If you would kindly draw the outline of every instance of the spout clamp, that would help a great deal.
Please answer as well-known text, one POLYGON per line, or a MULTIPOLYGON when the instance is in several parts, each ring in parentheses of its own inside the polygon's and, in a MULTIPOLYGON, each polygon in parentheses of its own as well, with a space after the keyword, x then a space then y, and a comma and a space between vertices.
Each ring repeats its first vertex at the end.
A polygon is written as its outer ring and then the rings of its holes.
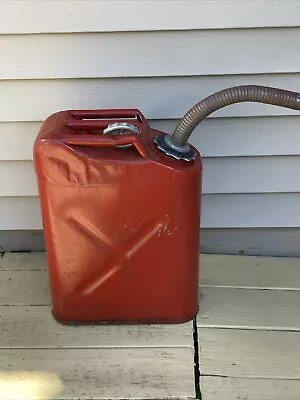
POLYGON ((158 149, 163 152, 167 155, 176 159, 179 160, 191 161, 195 159, 196 155, 196 152, 194 148, 188 143, 187 143, 183 145, 178 145, 173 142, 170 135, 159 135, 161 136, 156 136, 153 141, 157 146, 158 149))

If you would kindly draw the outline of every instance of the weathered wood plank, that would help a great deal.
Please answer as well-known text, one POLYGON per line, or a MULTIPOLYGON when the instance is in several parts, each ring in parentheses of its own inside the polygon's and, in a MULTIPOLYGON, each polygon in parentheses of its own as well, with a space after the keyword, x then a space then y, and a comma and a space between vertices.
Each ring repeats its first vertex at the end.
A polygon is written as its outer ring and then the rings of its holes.
POLYGON ((300 28, 270 29, 241 29, 238 34, 235 30, 223 30, 151 32, 98 33, 80 33, 52 35, 22 35, 0 36, 1 61, 0 68, 1 79, 32 79, 65 78, 130 77, 157 76, 173 76, 275 73, 297 72, 297 66, 300 62, 300 56, 297 50, 300 45, 300 28), (26 49, 27 56, 19 62, 21 49, 26 49), (247 52, 243 51, 247 42, 247 52), (102 51, 90 51, 98 48, 102 51))
POLYGON ((55 321, 52 315, 51 306, 0 306, 0 348, 93 348, 116 347, 186 347, 193 347, 192 334, 192 327, 191 323, 172 325, 119 325, 115 326, 111 325, 99 325, 73 326, 63 325, 55 321))
POLYGON ((292 289, 300 289, 300 258, 278 257, 239 256, 223 255, 206 255, 204 254, 200 256, 200 279, 201 285, 229 287, 267 288, 292 289))
POLYGON ((243 0, 236 1, 232 0, 213 1, 202 0, 201 3, 189 0, 181 1, 159 0, 138 2, 130 0, 124 1, 93 1, 79 0, 75 2, 70 0, 62 0, 55 2, 48 0, 41 3, 34 1, 2 0, 0 4, 0 33, 4 34, 54 32, 100 32, 123 31, 206 29, 269 27, 300 26, 300 8, 298 2, 290 0, 281 1, 277 0, 272 0, 272 12, 270 12, 270 4, 266 0, 251 2, 243 0), (32 17, 34 11, 35 18, 32 17))
POLYGON ((9 231, 5 230, 0 230, 0 259, 4 251, 26 251, 24 252, 33 251, 44 251, 45 247, 43 231, 41 230, 11 230, 9 231))
MULTIPOLYGON (((300 299, 300 290, 269 290, 208 287, 201 287, 199 325, 203 327, 220 327, 254 329, 300 330, 300 318, 297 307, 300 299)), ((0 304, 9 306, 13 305, 26 306, 35 305, 39 306, 51 304, 48 275, 45 271, 1 271, 0 276, 0 304)), ((25 308, 19 307, 11 314, 18 316, 26 313, 26 318, 33 328, 39 319, 42 324, 48 323, 51 313, 48 308, 25 308)), ((14 317, 9 315, 10 309, 3 307, 3 323, 14 324, 14 317)))
POLYGON ((160 349, 138 348, 132 349, 118 348, 101 349, 20 349, 16 350, 4 349, 0 350, 0 369, 8 371, 16 370, 20 371, 37 370, 41 372, 49 372, 57 375, 62 381, 65 390, 59 396, 65 400, 74 399, 104 399, 133 398, 138 399, 194 398, 193 353, 192 348, 160 349))
POLYGON ((198 320, 199 327, 220 327, 269 330, 295 330, 300 331, 300 315, 299 311, 300 291, 272 290, 260 290, 231 288, 209 287, 201 287, 200 310, 198 320))
MULTIPOLYGON (((137 107, 150 119, 162 119, 179 118, 196 102, 216 91, 231 86, 243 84, 254 84, 281 87, 286 89, 299 90, 299 79, 298 74, 280 74, 238 75, 212 76, 127 78, 111 79, 70 79, 24 80, 0 81, 0 94, 5 99, 0 109, 0 122, 11 121, 36 121, 43 120, 55 111, 66 109, 119 108, 137 107), (31 98, 39 99, 39 107, 32 101, 27 100, 31 98)), ((265 105, 254 103, 247 103, 227 107, 215 113, 214 117, 293 115, 298 115, 299 112, 279 107, 265 105)))
MULTIPOLYGON (((0 306, 0 347, 65 347, 143 346, 183 346, 192 344, 191 323, 169 326, 145 326, 119 327, 93 326, 81 327, 65 326, 57 323, 52 317, 51 306, 28 306, 0 306)), ((235 328, 233 329, 300 331, 300 319, 298 311, 298 306, 300 298, 300 292, 278 291, 269 291, 221 288, 202 288, 198 321, 199 328, 235 328)))
MULTIPOLYGON (((202 286, 218 286, 225 287, 275 289, 300 289, 300 258, 278 257, 240 256, 224 255, 200 254, 200 282, 202 286)), ((0 271, 2 270, 10 272, 15 271, 36 271, 47 270, 47 265, 46 254, 42 252, 30 253, 11 253, 7 252, 0 260, 0 271)))
MULTIPOLYGON (((190 140, 200 151, 203 157, 221 157, 295 155, 300 155, 300 136, 298 132, 299 121, 297 116, 274 116, 272 117, 230 118, 209 118, 203 121, 195 130, 190 140), (285 131, 284 138, 282 134, 283 126, 285 131)), ((41 122, 4 122, 0 123, 0 136, 2 143, 0 150, 0 160, 32 160, 32 156, 33 144, 40 128, 41 122)), ((150 120, 149 123, 153 127, 167 133, 171 133, 175 127, 178 120, 150 120)))
MULTIPOLYGON (((33 370, 38 362, 40 370, 54 372, 63 380, 66 390, 63 398, 96 398, 123 397, 127 390, 131 396, 143 398, 155 397, 153 383, 157 382, 155 389, 159 388, 161 397, 193 397, 192 357, 190 324, 173 326, 129 327, 70 327, 57 324, 51 316, 50 307, 0 306, 0 369, 19 370, 33 370), (106 370, 111 377, 118 376, 120 370, 122 375, 118 382, 107 386, 104 396, 101 382, 107 380, 106 370), (133 382, 143 382, 139 387, 144 393, 135 393, 136 388, 133 382), (172 379, 178 379, 179 373, 181 377, 181 385, 171 383, 172 379), (89 347, 89 349, 65 350, 66 347, 89 347), (190 393, 186 392, 186 381, 190 379, 190 393), (157 371, 163 371, 160 383, 157 371), (80 380, 78 370, 84 378, 85 384, 80 380), (145 374, 150 380, 152 385, 144 380, 145 374), (70 387, 74 389, 73 393, 68 392, 70 387), (160 350, 152 347, 165 347, 160 350), (39 348, 32 351, 31 347, 39 348)), ((199 335, 201 351, 202 389, 204 396, 214 399, 223 394, 225 400, 244 396, 250 399, 279 400, 279 396, 289 399, 297 399, 300 377, 300 332, 286 332, 270 330, 224 329, 224 327, 237 327, 267 329, 298 329, 297 308, 299 291, 273 290, 269 291, 212 287, 203 287, 202 292, 199 335), (283 396, 286 390, 289 397, 283 396)), ((41 277, 47 278, 44 254, 36 254, 32 262, 29 254, 6 254, 1 260, 0 282, 4 282, 4 289, 15 299, 17 293, 11 282, 16 282, 19 288, 26 288, 23 300, 31 300, 28 290, 37 293, 37 288, 43 287, 38 296, 49 299, 47 284, 41 277), (24 274, 32 278, 27 283, 24 274), (22 270, 22 260, 27 270, 22 270), (42 270, 38 271, 39 264, 42 270)), ((263 281, 262 287, 270 283, 269 276, 276 277, 282 273, 285 279, 297 271, 298 260, 260 257, 242 257, 222 256, 202 256, 202 271, 209 271, 208 277, 212 277, 214 264, 219 274, 221 268, 232 271, 231 279, 238 276, 238 268, 255 270, 245 278, 253 281, 257 269, 264 269, 266 273, 257 274, 263 281)))
POLYGON ((300 332, 260 331, 225 329, 217 329, 201 328, 199 331, 199 338, 201 350, 200 356, 201 370, 202 374, 207 375, 218 375, 232 377, 254 377, 261 378, 300 379, 300 332))
MULTIPOLYGON (((251 377, 289 379, 300 379, 300 365, 299 358, 300 334, 289 332, 249 331, 218 329, 203 329, 199 329, 201 348, 201 359, 202 375, 223 375, 233 377, 251 377)), ((169 366, 173 364, 177 372, 176 377, 180 376, 185 387, 190 375, 186 372, 182 376, 181 371, 188 368, 191 373, 192 361, 192 348, 165 349, 160 350, 147 348, 121 349, 108 348, 99 350, 93 349, 72 350, 60 349, 56 350, 50 349, 33 350, 13 349, 2 349, 0 353, 1 357, 0 368, 7 368, 7 361, 9 356, 11 369, 25 370, 34 368, 38 358, 40 371, 50 371, 57 372, 62 368, 63 360, 70 361, 68 357, 72 354, 73 364, 78 363, 82 359, 80 367, 83 371, 86 364, 92 369, 96 360, 110 372, 110 364, 106 365, 109 357, 116 366, 116 356, 120 358, 119 363, 126 362, 127 367, 133 368, 130 364, 137 361, 141 356, 146 363, 145 354, 152 355, 156 353, 150 363, 157 372, 162 373, 162 367, 155 364, 159 353, 163 353, 169 366), (179 357, 176 361, 176 352, 179 357), (180 362, 183 369, 179 367, 180 362)), ((142 366, 134 364, 134 370, 138 372, 142 366)), ((69 372, 74 372, 69 362, 67 368, 69 372)), ((126 371, 125 365, 119 367, 126 371)), ((123 386, 119 384, 115 390, 123 386)), ((192 372, 190 377, 192 381, 192 372)), ((165 385, 167 380, 165 376, 165 385)))
POLYGON ((201 379, 201 386, 203 398, 209 400, 271 400, 298 400, 300 391, 300 380, 261 379, 238 378, 210 376, 203 376, 201 379))
MULTIPOLYGON (((300 295, 299 291, 266 291, 246 289, 216 288, 201 288, 200 309, 198 317, 198 325, 202 328, 208 327, 261 330, 288 330, 300 331, 300 320, 298 309, 300 295)), ((71 344, 76 330, 56 324, 53 319, 50 306, 28 306, 27 304, 40 304, 50 303, 49 295, 43 299, 37 295, 30 298, 25 293, 21 296, 8 296, 0 301, 9 306, 0 306, 0 326, 4 326, 2 332, 10 332, 17 341, 26 342, 28 333, 37 331, 42 343, 47 343, 50 348, 55 341, 52 337, 53 332, 57 337, 57 346, 61 346, 61 339, 64 344, 70 335, 71 344), (24 302, 24 305, 14 305, 24 302), (20 330, 22 338, 18 337, 20 330), (23 323, 24 328, 20 329, 23 323), (48 328, 51 330, 49 335, 48 328)), ((85 338, 87 346, 96 346, 93 341, 98 334, 106 335, 106 330, 90 328, 89 337, 85 338)), ((174 338, 175 342, 182 333, 182 343, 179 339, 178 344, 186 344, 186 335, 189 336, 185 328, 179 329, 174 325, 174 338)), ((130 331, 134 337, 138 334, 133 327, 130 331)), ((166 329, 166 341, 168 338, 168 329, 162 328, 164 334, 166 329)), ((29 343, 33 341, 37 342, 34 337, 29 337, 29 343)), ((172 340, 172 334, 169 339, 172 340)))
POLYGON ((50 300, 49 279, 46 271, 5 271, 1 272, 0 287, 0 305, 47 305, 51 304, 50 300))
POLYGON ((42 252, 6 252, 0 260, 0 274, 1 270, 14 271, 40 271, 47 270, 47 266, 46 253, 42 252))
POLYGON ((35 371, 0 371, 0 400, 47 400, 54 399, 63 389, 60 379, 54 373, 42 373, 35 371))

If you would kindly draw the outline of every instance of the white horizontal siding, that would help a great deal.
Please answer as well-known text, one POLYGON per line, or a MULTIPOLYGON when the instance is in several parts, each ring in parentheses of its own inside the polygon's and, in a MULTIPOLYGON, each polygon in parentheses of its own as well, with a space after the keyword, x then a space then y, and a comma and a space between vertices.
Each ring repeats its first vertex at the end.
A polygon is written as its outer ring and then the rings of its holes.
POLYGON ((245 0, 180 0, 155 0, 149 1, 123 0, 119 1, 111 0, 63 0, 55 1, 49 0, 43 1, 29 0, 1 0, 0 5, 0 34, 70 32, 100 32, 125 31, 174 30, 239 28, 296 26, 300 25, 300 3, 293 0, 257 0, 253 1, 245 0))
MULTIPOLYGON (((299 120, 298 116, 274 116, 272 117, 255 117, 249 118, 245 117, 235 118, 210 118, 203 121, 195 130, 190 140, 201 152, 203 157, 234 157, 284 155, 300 155, 300 147, 299 120)), ((40 128, 41 122, 4 122, 0 123, 0 136, 1 140, 0 153, 0 160, 32 160, 32 150, 34 141, 40 128)), ((178 120, 173 120, 150 120, 149 122, 152 127, 167 133, 171 133, 175 127, 178 120)))
MULTIPOLYGON (((270 157, 224 157, 203 159, 203 194, 246 193, 261 193, 300 192, 299 170, 300 168, 300 156, 290 156, 288 157, 276 156, 270 157)), ((0 196, 34 196, 38 194, 32 161, 2 161, 0 172, 0 196), (7 179, 7 177, 14 177, 14 179, 7 179)))
MULTIPOLYGON (((0 230, 20 230, 41 229, 36 182, 32 164, 32 146, 42 120, 54 112, 64 109, 137 107, 146 115, 152 126, 170 133, 179 118, 196 102, 215 91, 240 84, 258 84, 300 90, 299 54, 300 36, 300 1, 241 1, 237 0, 207 1, 166 1, 158 0, 137 2, 128 0, 116 1, 14 1, 0 1, 0 180, 0 230)), ((191 140, 204 156, 202 228, 290 228, 299 226, 298 210, 300 187, 297 176, 300 160, 299 112, 252 103, 230 106, 216 113, 197 127, 191 140)))
MULTIPOLYGON (((211 194, 203 195, 202 204, 202 219, 201 224, 202 228, 262 228, 266 227, 273 228, 296 228, 300 226, 300 214, 294 210, 298 210, 300 202, 300 193, 277 193, 276 195, 272 194, 211 194)), ((41 229, 40 213, 38 197, 0 197, 0 217, 2 230, 30 230, 41 229)))
POLYGON ((32 230, 41 229, 42 225, 40 216, 39 201, 37 197, 0 197, 0 210, 1 230, 32 230))
MULTIPOLYGON (((205 120, 198 125, 189 141, 198 148, 204 157, 260 156, 283 155, 300 155, 299 116, 273 116, 271 117, 253 117, 249 118, 245 117, 235 118, 209 118, 205 120)), ((151 121, 151 126, 159 129, 170 134, 176 125, 177 121, 167 120, 151 121)))
POLYGON ((222 30, 207 31, 203 30, 193 31, 152 32, 88 33, 49 35, 22 35, 0 36, 0 48, 1 56, 0 73, 1 79, 81 78, 110 77, 163 76, 213 75, 222 74, 241 74, 295 72, 295 65, 300 65, 300 55, 298 50, 300 46, 300 28, 292 28, 274 29, 260 29, 222 30), (28 56, 24 57, 20 63, 20 49, 25 49, 28 56))
POLYGON ((204 195, 202 207, 202 228, 256 228, 271 227, 275 228, 290 227, 300 227, 300 214, 295 211, 299 208, 300 197, 300 193, 277 193, 276 195, 272 194, 224 194, 204 195))
POLYGON ((218 193, 269 193, 292 192, 300 192, 299 170, 300 166, 300 156, 280 157, 275 157, 219 158, 204 159, 203 164, 203 192, 209 194, 218 193))
POLYGON ((0 160, 25 160, 32 159, 33 144, 36 136, 40 127, 41 122, 2 122, 0 125, 0 138, 1 142, 0 151, 0 160))
MULTIPOLYGON (((231 86, 242 84, 258 84, 281 87, 292 90, 300 89, 300 73, 288 74, 237 75, 217 76, 171 77, 161 77, 106 79, 78 79, 18 80, 0 81, 0 96, 2 104, 0 110, 0 122, 13 121, 33 121, 42 120, 52 113, 62 109, 75 108, 119 108, 138 107, 149 119, 167 119, 180 117, 196 102, 215 91, 231 86)), ((283 108, 253 103, 244 103, 227 107, 213 114, 214 117, 267 116, 274 115, 300 115, 300 112, 283 108)))

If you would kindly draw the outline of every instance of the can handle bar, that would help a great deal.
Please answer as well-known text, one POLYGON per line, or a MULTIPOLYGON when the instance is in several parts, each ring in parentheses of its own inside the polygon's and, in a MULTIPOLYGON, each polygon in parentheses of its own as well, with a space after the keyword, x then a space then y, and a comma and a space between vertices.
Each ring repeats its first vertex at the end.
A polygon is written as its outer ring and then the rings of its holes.
POLYGON ((139 121, 144 123, 146 121, 144 115, 137 109, 108 109, 106 110, 72 110, 71 113, 72 116, 79 119, 109 119, 114 118, 118 119, 120 118, 135 119, 139 121))
POLYGON ((147 158, 147 153, 144 146, 141 141, 140 136, 128 134, 126 135, 73 135, 66 136, 61 139, 64 144, 69 145, 83 146, 96 147, 111 147, 129 145, 133 145, 138 153, 143 158, 147 158))

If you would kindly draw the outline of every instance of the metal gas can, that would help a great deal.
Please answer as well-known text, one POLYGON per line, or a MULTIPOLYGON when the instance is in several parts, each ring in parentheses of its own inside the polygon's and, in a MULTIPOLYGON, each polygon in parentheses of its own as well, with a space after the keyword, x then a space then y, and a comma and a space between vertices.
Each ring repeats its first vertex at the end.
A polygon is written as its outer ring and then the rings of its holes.
POLYGON ((191 320, 198 311, 198 272, 201 176, 201 159, 198 151, 194 161, 188 162, 171 158, 158 150, 153 140, 160 132, 149 127, 147 121, 140 111, 135 109, 64 111, 51 115, 42 125, 34 146, 34 161, 38 182, 50 278, 54 318, 63 323, 177 323, 191 320))

